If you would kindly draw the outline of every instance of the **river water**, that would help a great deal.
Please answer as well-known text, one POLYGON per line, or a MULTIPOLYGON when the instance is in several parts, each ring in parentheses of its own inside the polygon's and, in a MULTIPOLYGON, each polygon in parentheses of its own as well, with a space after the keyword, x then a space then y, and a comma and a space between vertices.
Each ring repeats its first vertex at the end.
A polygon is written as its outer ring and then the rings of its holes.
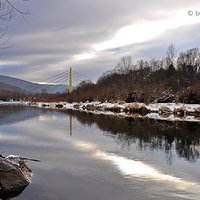
POLYGON ((23 200, 95 200, 140 200, 161 199, 165 200, 172 199, 200 199, 200 164, 199 160, 200 154, 200 124, 198 123, 155 121, 157 120, 143 119, 123 118, 91 114, 75 111, 59 111, 19 106, 5 106, 0 106, 0 152, 5 156, 12 154, 21 155, 25 157, 38 159, 42 162, 28 162, 28 166, 32 169, 33 173, 32 183, 26 187, 20 196, 13 198, 23 200))

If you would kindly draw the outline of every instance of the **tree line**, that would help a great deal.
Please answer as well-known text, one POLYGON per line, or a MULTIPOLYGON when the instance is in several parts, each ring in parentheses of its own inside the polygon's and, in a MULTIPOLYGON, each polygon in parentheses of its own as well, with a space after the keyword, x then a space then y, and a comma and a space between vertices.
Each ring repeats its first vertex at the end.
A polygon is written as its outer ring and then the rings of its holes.
POLYGON ((148 103, 153 102, 172 102, 195 103, 200 103, 200 52, 199 48, 193 48, 179 53, 178 56, 175 48, 172 43, 168 48, 165 57, 161 59, 139 60, 134 64, 133 64, 131 56, 122 57, 117 65, 114 69, 103 74, 95 84, 89 81, 84 81, 80 83, 71 96, 68 95, 67 99, 75 101, 95 101, 93 100, 102 101, 122 101, 131 102, 135 101, 148 103))

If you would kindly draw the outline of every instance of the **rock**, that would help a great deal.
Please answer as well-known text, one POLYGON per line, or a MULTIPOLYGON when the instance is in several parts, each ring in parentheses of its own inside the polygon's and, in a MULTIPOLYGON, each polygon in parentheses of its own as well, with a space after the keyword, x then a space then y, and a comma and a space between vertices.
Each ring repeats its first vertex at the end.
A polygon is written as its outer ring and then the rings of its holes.
POLYGON ((115 106, 108 108, 109 111, 119 113, 121 112, 121 107, 115 106))
POLYGON ((25 189, 27 185, 31 182, 32 172, 27 166, 24 160, 19 158, 18 159, 12 158, 7 158, 0 156, 0 197, 1 199, 5 199, 17 196, 25 189))
POLYGON ((80 105, 78 104, 76 104, 74 105, 73 106, 74 109, 79 109, 80 107, 80 105))
POLYGON ((62 104, 58 104, 57 103, 56 108, 63 108, 63 105, 62 104))
POLYGON ((186 116, 187 110, 185 108, 182 107, 174 109, 174 115, 178 117, 182 117, 186 116))
POLYGON ((159 109, 159 115, 165 118, 169 117, 172 113, 173 113, 171 109, 165 106, 161 106, 159 109))
POLYGON ((199 118, 200 114, 200 107, 199 107, 197 108, 196 108, 194 112, 195 112, 195 116, 198 116, 199 118))
POLYGON ((172 113, 171 109, 165 106, 161 106, 159 109, 159 113, 162 114, 172 114, 172 113))
POLYGON ((49 107, 49 105, 47 104, 42 104, 42 107, 46 108, 44 107, 49 107))

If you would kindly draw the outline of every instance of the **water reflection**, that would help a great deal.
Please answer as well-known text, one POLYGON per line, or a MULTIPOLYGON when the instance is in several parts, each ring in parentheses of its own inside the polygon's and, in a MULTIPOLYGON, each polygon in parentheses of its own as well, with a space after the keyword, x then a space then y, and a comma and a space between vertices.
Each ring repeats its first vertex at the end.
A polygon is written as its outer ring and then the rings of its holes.
POLYGON ((33 182, 17 199, 66 199, 65 197, 72 199, 112 199, 119 200, 124 199, 128 200, 137 199, 143 200, 158 199, 199 199, 200 194, 199 179, 199 162, 194 163, 186 162, 182 159, 177 159, 176 155, 189 161, 197 161, 199 158, 199 141, 200 133, 199 124, 165 122, 145 119, 138 119, 122 118, 68 111, 58 111, 37 109, 29 107, 16 107, 13 109, 5 110, 0 112, 5 118, 0 118, 0 124, 1 140, 4 144, 6 149, 13 153, 21 154, 26 152, 26 157, 35 157, 43 161, 38 165, 32 164, 31 167, 34 173, 33 182), (163 162, 163 151, 169 161, 171 157, 170 153, 175 152, 176 161, 170 166, 163 162))
MULTIPOLYGON (((111 116, 97 115, 74 111, 73 112, 73 116, 77 118, 82 124, 91 126, 93 124, 97 125, 98 127, 112 137, 114 137, 116 141, 122 145, 127 147, 134 143, 136 143, 139 149, 143 150, 149 148, 147 149, 154 150, 159 149, 165 152, 168 165, 172 163, 172 150, 174 150, 178 156, 178 157, 183 158, 191 162, 195 162, 200 156, 200 123, 184 122, 178 122, 158 121, 151 119, 145 119, 123 118, 115 117, 111 116)), ((70 110, 69 114, 72 114, 70 110)))
MULTIPOLYGON (((131 144, 136 143, 139 149, 142 150, 148 149, 153 150, 159 149, 165 152, 167 163, 170 164, 172 163, 172 151, 174 150, 178 156, 178 157, 183 158, 191 162, 195 162, 196 160, 200 158, 200 123, 184 122, 177 122, 159 121, 151 119, 120 118, 119 117, 99 115, 75 111, 58 111, 63 112, 68 114, 69 118, 69 125, 68 123, 69 130, 69 134, 72 135, 73 133, 73 117, 75 117, 81 124, 90 126, 94 124, 99 128, 115 139, 117 143, 118 143, 125 147, 129 147, 131 144)), ((0 106, 0 125, 7 124, 27 120, 33 117, 39 117, 39 121, 47 121, 50 119, 46 119, 48 110, 34 108, 17 105, 12 106, 0 106)))
MULTIPOLYGON (((40 110, 33 108, 25 107, 21 105, 14 105, 10 104, 12 105, 0 105, 0 126, 11 125, 12 127, 12 124, 25 121, 38 116, 39 120, 45 120, 45 115, 43 114, 47 112, 44 110, 40 110)), ((25 189, 29 184, 24 185, 20 186, 20 184, 23 184, 23 180, 19 179, 20 180, 16 181, 16 178, 19 172, 15 172, 15 170, 5 169, 1 163, 0 170, 1 174, 0 179, 0 199, 5 200, 16 198, 16 197, 20 196, 25 189), (14 179, 12 180, 11 176, 15 178, 14 179), (7 188, 4 188, 5 184, 7 188), (15 179, 15 182, 13 181, 15 179)), ((1 139, 3 138, 4 142, 6 140, 13 140, 15 141, 19 140, 20 136, 16 134, 16 135, 7 134, 3 132, 1 128, 0 130, 0 134, 4 134, 3 135, 4 136, 1 135, 1 139)), ((0 155, 6 152, 2 149, 0 151, 0 155)))
POLYGON ((97 159, 111 161, 123 175, 127 177, 127 178, 136 177, 150 181, 155 181, 159 183, 163 183, 167 186, 168 185, 175 188, 179 190, 188 191, 188 196, 185 194, 181 197, 188 198, 192 196, 190 195, 200 195, 199 190, 200 192, 200 188, 199 183, 186 180, 176 177, 172 175, 165 174, 156 169, 149 165, 141 161, 137 161, 111 153, 108 153, 102 150, 101 149, 98 145, 84 141, 78 141, 74 140, 73 143, 76 148, 91 154, 91 156, 97 159))
POLYGON ((72 122, 72 113, 70 113, 69 116, 70 130, 70 136, 72 136, 73 125, 72 122))
POLYGON ((36 117, 40 115, 41 113, 45 113, 45 110, 39 110, 35 108, 27 107, 26 107, 22 105, 14 105, 10 104, 12 105, 0 105, 0 125, 16 123, 15 122, 23 121, 33 118, 31 117, 36 117))
POLYGON ((0 192, 0 199, 5 200, 9 200, 14 198, 20 196, 20 195, 24 190, 27 186, 23 186, 25 187, 18 188, 18 189, 14 191, 0 192))

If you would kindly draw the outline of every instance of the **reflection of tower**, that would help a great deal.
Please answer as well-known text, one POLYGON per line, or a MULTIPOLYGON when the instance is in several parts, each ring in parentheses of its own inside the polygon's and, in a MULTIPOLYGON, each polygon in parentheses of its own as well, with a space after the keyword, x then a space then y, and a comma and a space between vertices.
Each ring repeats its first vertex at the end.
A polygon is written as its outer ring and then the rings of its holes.
POLYGON ((70 136, 72 136, 72 113, 69 114, 70 126, 70 136))

